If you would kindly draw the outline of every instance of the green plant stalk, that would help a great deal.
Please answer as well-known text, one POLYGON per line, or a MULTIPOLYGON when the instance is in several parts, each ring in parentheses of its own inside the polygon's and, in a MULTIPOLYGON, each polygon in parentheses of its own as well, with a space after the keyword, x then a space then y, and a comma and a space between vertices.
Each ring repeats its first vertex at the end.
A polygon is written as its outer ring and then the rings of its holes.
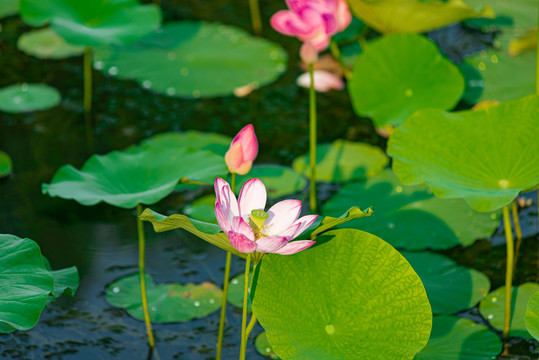
POLYGON ((254 312, 251 316, 249 323, 247 326, 246 331, 246 337, 248 338, 253 329, 256 324, 257 320, 256 315, 255 317, 254 312))
POLYGON ((249 278, 250 267, 251 253, 248 253, 246 261, 245 273, 244 288, 244 293, 242 315, 241 342, 240 353, 239 360, 246 360, 246 356, 247 336, 246 327, 248 298, 249 278))
POLYGON ((260 11, 259 4, 258 0, 249 0, 249 4, 250 10, 253 33, 256 35, 260 35, 262 30, 262 24, 260 11))
POLYGON ((84 83, 84 97, 83 102, 84 112, 88 114, 91 110, 92 100, 92 48, 88 47, 85 47, 84 52, 83 61, 84 83))
MULTIPOLYGON (((223 283, 222 298, 222 303, 220 316, 220 320, 218 332, 218 337, 216 355, 216 360, 220 360, 222 351, 222 344, 224 333, 224 325, 226 320, 226 316, 227 300, 229 283, 231 262, 231 252, 227 251, 226 258, 224 279, 223 283)), ((234 194, 235 192, 236 174, 231 172, 231 189, 234 194)))
POLYGON ((342 70, 344 75, 347 80, 350 80, 352 74, 350 70, 347 65, 343 61, 341 53, 337 43, 332 39, 331 38, 330 45, 330 49, 333 56, 338 62, 342 70))
POLYGON ((515 258, 513 271, 515 271, 518 259, 520 247, 521 247, 522 239, 522 233, 519 218, 518 211, 515 199, 511 204, 511 211, 515 228, 516 240, 517 238, 515 249, 515 258))
POLYGON ((151 348, 155 348, 155 342, 152 330, 151 322, 149 312, 147 297, 145 278, 145 240, 143 224, 140 218, 142 212, 142 208, 141 204, 137 204, 137 225, 139 244, 139 272, 140 284, 141 298, 146 328, 148 339, 148 343, 151 348))
MULTIPOLYGON (((536 53, 536 94, 539 95, 539 32, 538 32, 537 36, 536 53)), ((539 187, 537 190, 537 196, 538 216, 538 228, 539 226, 539 187)), ((539 31, 539 6, 538 8, 538 21, 537 25, 538 31, 539 31)))
POLYGON ((507 257, 506 271, 505 284, 505 311, 504 315, 503 338, 507 338, 509 333, 511 320, 512 286, 513 269, 514 255, 514 247, 512 231, 508 205, 503 207, 503 213, 504 227, 506 239, 507 257))
POLYGON ((314 68, 313 64, 309 64, 310 87, 309 92, 309 105, 310 151, 310 197, 309 197, 311 213, 316 213, 317 209, 316 180, 316 163, 317 129, 316 96, 314 85, 314 68))

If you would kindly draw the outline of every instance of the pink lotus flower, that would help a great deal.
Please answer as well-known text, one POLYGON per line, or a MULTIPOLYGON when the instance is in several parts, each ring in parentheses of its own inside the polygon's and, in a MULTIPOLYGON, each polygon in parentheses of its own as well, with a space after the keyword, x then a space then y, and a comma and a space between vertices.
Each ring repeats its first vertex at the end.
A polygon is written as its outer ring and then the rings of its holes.
POLYGON ((284 255, 290 255, 308 248, 313 245, 315 241, 303 240, 289 242, 304 231, 317 219, 317 215, 308 215, 298 219, 301 211, 301 200, 286 200, 279 202, 270 208, 266 214, 264 210, 266 202, 266 188, 260 179, 255 178, 246 182, 242 188, 237 201, 228 183, 221 178, 217 178, 214 185, 216 194, 215 214, 220 227, 226 233, 231 244, 234 248, 243 253, 272 253, 284 255))
POLYGON ((296 37, 303 42, 310 41, 318 51, 323 51, 328 47, 331 37, 338 32, 343 31, 350 24, 352 17, 345 0, 285 0, 290 10, 285 10, 279 11, 272 16, 270 23, 275 30, 283 34, 296 37))
MULTIPOLYGON (((314 70, 313 74, 314 82, 314 87, 316 91, 321 92, 327 92, 334 89, 337 90, 343 90, 345 85, 343 80, 339 77, 335 75, 330 72, 322 70, 314 70)), ((304 73, 298 77, 296 81, 297 85, 305 88, 309 88, 311 82, 309 73, 304 73)))
POLYGON ((242 129, 234 138, 229 149, 225 155, 225 161, 230 172, 241 175, 245 175, 250 171, 252 164, 258 153, 258 144, 253 125, 249 124, 242 129))

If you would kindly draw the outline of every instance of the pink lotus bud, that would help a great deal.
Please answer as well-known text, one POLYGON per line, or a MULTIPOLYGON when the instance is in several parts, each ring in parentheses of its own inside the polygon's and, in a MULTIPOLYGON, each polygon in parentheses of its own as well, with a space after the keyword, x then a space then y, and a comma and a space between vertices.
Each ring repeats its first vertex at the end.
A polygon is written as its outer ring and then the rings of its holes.
POLYGON ((232 142, 229 149, 225 155, 225 161, 231 173, 235 173, 241 175, 245 175, 250 171, 252 164, 258 153, 258 142, 253 127, 250 123, 242 129, 235 137, 232 142))
POLYGON ((304 43, 303 44, 300 49, 300 56, 303 62, 308 65, 314 63, 318 61, 318 52, 311 42, 309 41, 308 41, 304 43))
MULTIPOLYGON (((345 86, 342 79, 329 72, 322 70, 316 70, 313 72, 314 82, 314 87, 316 91, 321 92, 327 92, 333 89, 338 90, 342 90, 345 86)), ((304 73, 298 77, 297 81, 297 85, 302 87, 309 88, 311 83, 309 73, 304 73)))

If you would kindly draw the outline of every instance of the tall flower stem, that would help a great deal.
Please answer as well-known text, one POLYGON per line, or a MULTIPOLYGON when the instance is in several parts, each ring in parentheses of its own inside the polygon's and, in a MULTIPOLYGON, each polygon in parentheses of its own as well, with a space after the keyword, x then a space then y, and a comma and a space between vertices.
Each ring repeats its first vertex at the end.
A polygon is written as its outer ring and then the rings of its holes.
POLYGON ((246 356, 247 334, 246 330, 247 322, 247 309, 248 301, 249 277, 251 257, 251 253, 248 253, 246 261, 245 273, 244 286, 244 293, 242 315, 241 342, 240 353, 239 360, 246 360, 246 356))
POLYGON ((152 330, 151 322, 149 312, 147 297, 145 277, 145 240, 143 224, 140 218, 142 212, 142 208, 141 204, 137 204, 137 225, 139 244, 139 272, 140 284, 141 298, 146 328, 148 339, 148 343, 151 348, 155 348, 155 342, 152 330))
POLYGON ((509 207, 507 205, 503 207, 503 213, 504 227, 506 239, 507 259, 506 269, 505 286, 505 311, 503 331, 503 335, 504 339, 507 338, 509 333, 511 320, 511 307, 513 267, 514 257, 514 247, 512 231, 509 211, 509 207))
POLYGON ((311 213, 316 213, 317 207, 316 182, 316 163, 317 129, 316 97, 316 94, 314 86, 314 68, 313 64, 309 64, 310 87, 309 92, 309 117, 310 139, 310 198, 309 196, 311 213))
MULTIPOLYGON (((221 358, 223 337, 224 335, 224 327, 226 319, 227 298, 228 294, 229 282, 230 275, 231 259, 232 255, 231 252, 227 251, 226 258, 224 280, 223 282, 222 299, 219 328, 218 331, 218 337, 216 355, 216 360, 220 360, 221 358)), ((236 173, 231 173, 231 189, 234 194, 235 191, 236 173)))
POLYGON ((262 24, 260 11, 259 4, 259 0, 249 0, 249 4, 250 10, 253 33, 256 35, 260 35, 262 30, 262 24))
POLYGON ((515 229, 516 240, 515 253, 515 258, 513 271, 515 271, 516 266, 522 241, 522 234, 517 207, 516 200, 514 200, 511 204, 511 211, 514 225, 515 229))
POLYGON ((247 326, 246 331, 246 337, 248 338, 251 332, 256 324, 257 320, 256 315, 255 317, 254 312, 251 316, 249 323, 247 326))
POLYGON ((86 46, 84 50, 83 61, 84 92, 83 99, 83 105, 85 121, 87 146, 88 153, 93 153, 94 147, 93 132, 93 128, 91 118, 92 96, 92 48, 86 46))
POLYGON ((343 59, 338 45, 337 42, 332 39, 330 42, 330 50, 333 56, 338 62, 342 70, 344 75, 347 80, 350 80, 352 74, 350 70, 346 64, 343 59))

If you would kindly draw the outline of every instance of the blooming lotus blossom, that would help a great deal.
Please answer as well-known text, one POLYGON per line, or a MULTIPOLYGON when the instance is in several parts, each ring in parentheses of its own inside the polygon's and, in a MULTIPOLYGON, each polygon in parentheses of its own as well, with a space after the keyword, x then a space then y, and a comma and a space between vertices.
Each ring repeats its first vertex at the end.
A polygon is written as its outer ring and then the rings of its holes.
POLYGON ((335 34, 345 29, 350 24, 352 17, 345 0, 285 0, 290 10, 285 10, 279 11, 272 16, 270 23, 275 30, 283 34, 296 37, 300 40, 304 42, 310 41, 318 51, 323 51, 328 47, 331 37, 335 34))
POLYGON ((229 149, 225 155, 225 161, 230 172, 241 175, 245 175, 250 171, 252 164, 258 153, 258 144, 253 125, 249 124, 242 129, 234 138, 229 149))
MULTIPOLYGON (((343 90, 345 85, 343 80, 339 77, 335 75, 330 72, 322 70, 314 70, 313 74, 314 82, 314 87, 316 91, 321 92, 327 92, 334 89, 337 90, 343 90)), ((311 82, 309 73, 304 73, 298 77, 296 81, 297 85, 302 87, 309 88, 311 82)))
MULTIPOLYGON (((308 248, 313 245, 314 241, 306 240, 290 241, 298 236, 303 232, 317 219, 317 215, 309 215, 299 218, 301 210, 301 200, 285 200, 277 203, 266 212, 264 210, 267 198, 266 189, 261 180, 256 178, 246 182, 240 192, 238 201, 232 191, 228 183, 221 178, 217 178, 214 185, 216 194, 215 214, 220 227, 226 233, 231 244, 234 248, 243 253, 272 253, 284 255, 293 254, 308 248)), ((255 261, 260 259, 263 254, 255 256, 255 261)))

